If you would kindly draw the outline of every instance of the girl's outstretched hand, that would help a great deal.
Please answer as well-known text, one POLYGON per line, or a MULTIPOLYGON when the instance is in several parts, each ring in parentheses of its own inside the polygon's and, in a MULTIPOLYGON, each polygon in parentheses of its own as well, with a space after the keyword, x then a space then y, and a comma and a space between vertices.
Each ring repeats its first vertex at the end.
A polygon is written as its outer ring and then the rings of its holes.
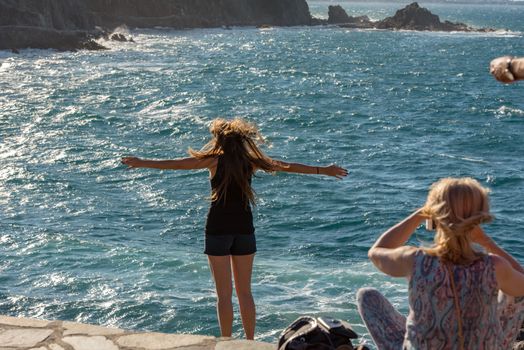
POLYGON ((136 157, 123 157, 120 162, 130 167, 139 167, 140 165, 141 159, 136 157))
POLYGON ((346 176, 348 175, 348 170, 341 167, 335 164, 331 164, 331 165, 321 168, 321 173, 325 175, 336 177, 336 178, 341 179, 346 176))

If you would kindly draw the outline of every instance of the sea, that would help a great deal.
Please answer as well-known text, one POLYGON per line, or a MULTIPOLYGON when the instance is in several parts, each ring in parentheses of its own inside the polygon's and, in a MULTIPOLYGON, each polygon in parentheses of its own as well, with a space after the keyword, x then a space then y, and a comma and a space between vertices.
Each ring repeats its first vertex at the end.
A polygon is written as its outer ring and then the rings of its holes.
MULTIPOLYGON (((300 315, 329 316, 350 321, 362 341, 374 348, 357 310, 355 294, 360 287, 376 287, 404 314, 408 312, 406 279, 386 277, 371 264, 366 253, 378 236, 424 203, 429 186, 442 177, 473 177, 491 190, 491 205, 495 220, 484 230, 524 264, 524 82, 504 86, 488 74, 489 60, 502 55, 524 56, 524 6, 421 3, 442 19, 498 29, 490 33, 428 32, 344 29, 334 26, 262 28, 246 27, 183 30, 121 28, 135 43, 101 42, 111 50, 67 52, 27 49, 18 54, 0 51, 0 314, 75 321, 141 331, 219 335, 214 288, 203 246, 210 191, 208 171, 162 171, 151 169, 128 169, 119 162, 124 155, 160 159, 185 157, 189 148, 200 149, 209 139, 208 123, 216 117, 241 117, 256 123, 267 140, 262 149, 273 158, 319 166, 335 163, 350 170, 344 180, 313 175, 259 173, 252 181, 259 200, 254 212, 258 250, 254 265, 252 286, 257 308, 256 340, 276 343, 282 330, 300 315)), ((326 19, 328 5, 339 4, 351 15, 366 15, 375 20, 390 16, 406 4, 339 1, 309 1, 312 15, 326 19)), ((431 244, 433 234, 420 227, 409 241, 412 245, 431 244)), ((243 337, 236 299, 234 337, 243 337)))

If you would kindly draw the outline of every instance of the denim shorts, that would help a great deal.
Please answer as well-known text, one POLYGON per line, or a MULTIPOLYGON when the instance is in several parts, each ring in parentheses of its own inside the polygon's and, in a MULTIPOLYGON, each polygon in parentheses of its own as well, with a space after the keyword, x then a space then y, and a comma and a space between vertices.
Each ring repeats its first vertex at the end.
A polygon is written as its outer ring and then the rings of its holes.
POLYGON ((242 234, 240 235, 205 235, 205 248, 204 253, 208 255, 215 256, 240 255, 248 255, 256 253, 256 240, 254 234, 242 234))

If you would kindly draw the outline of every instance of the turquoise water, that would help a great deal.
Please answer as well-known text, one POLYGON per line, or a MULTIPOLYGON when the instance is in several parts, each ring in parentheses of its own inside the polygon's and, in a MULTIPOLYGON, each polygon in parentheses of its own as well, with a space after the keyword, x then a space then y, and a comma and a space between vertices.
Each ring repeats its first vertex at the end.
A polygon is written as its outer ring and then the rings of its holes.
MULTIPOLYGON (((497 220, 486 229, 503 246, 524 263, 524 246, 520 230, 523 225, 524 161, 524 84, 499 85, 487 72, 488 61, 502 54, 524 55, 524 6, 426 5, 442 18, 508 30, 488 34, 396 32, 315 27, 277 28, 266 30, 246 28, 176 31, 164 29, 131 31, 137 44, 109 43, 112 51, 65 53, 25 49, 20 56, 0 51, 0 314, 80 321, 133 329, 218 335, 213 290, 202 242, 209 188, 207 172, 176 172, 126 169, 118 163, 123 155, 163 158, 184 156, 188 147, 198 148, 206 142, 208 122, 218 116, 243 116, 257 123, 272 145, 264 149, 273 157, 316 165, 341 164, 351 170, 347 180, 288 174, 261 175, 253 181, 260 200, 255 215, 259 250, 254 264, 253 289, 258 308, 257 340, 276 341, 279 332, 300 314, 331 315, 351 321, 365 340, 370 341, 355 309, 355 291, 362 286, 378 286, 404 313, 407 309, 406 281, 382 276, 366 259, 367 250, 379 234, 423 203, 428 185, 444 176, 473 176, 492 189, 492 207, 497 220)), ((340 2, 352 14, 366 14, 376 19, 393 14, 401 5, 340 2)), ((326 16, 329 2, 310 2, 312 14, 326 16)), ((412 242, 431 240, 431 235, 421 229, 412 242)), ((235 337, 243 335, 238 317, 234 326, 235 337)))

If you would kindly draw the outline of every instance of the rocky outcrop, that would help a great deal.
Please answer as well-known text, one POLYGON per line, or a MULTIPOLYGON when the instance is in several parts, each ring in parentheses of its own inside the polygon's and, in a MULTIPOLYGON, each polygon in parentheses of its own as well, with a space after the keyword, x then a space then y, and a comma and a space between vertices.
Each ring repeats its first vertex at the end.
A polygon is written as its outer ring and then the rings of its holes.
POLYGON ((53 48, 61 50, 73 50, 86 48, 93 49, 103 48, 92 40, 101 31, 96 30, 94 18, 88 13, 82 1, 27 0, 0 0, 0 49, 35 48, 53 48))
POLYGON ((360 16, 356 17, 348 16, 345 10, 339 5, 333 6, 330 5, 328 8, 328 19, 327 24, 350 24, 366 26, 367 25, 373 24, 367 16, 360 16))
POLYGON ((386 18, 376 24, 376 28, 381 29, 397 29, 426 31, 472 31, 473 29, 462 23, 454 23, 447 21, 441 23, 439 16, 432 13, 427 9, 419 6, 417 2, 415 2, 402 9, 398 10, 394 16, 386 18))
POLYGON ((91 39, 108 33, 118 26, 125 25, 132 28, 170 27, 175 28, 193 28, 231 26, 258 26, 262 25, 279 26, 310 25, 312 20, 306 0, 59 0, 0 0, 0 49, 13 49, 30 47, 37 48, 53 48, 63 50, 72 50, 84 48, 102 48, 91 39))
MULTIPOLYGON (((414 2, 404 8, 397 11, 394 16, 386 18, 382 20, 373 22, 366 17, 353 17, 361 20, 341 24, 340 27, 357 28, 373 28, 378 29, 401 30, 434 31, 462 31, 468 32, 473 31, 482 32, 493 31, 493 29, 481 28, 473 28, 461 23, 455 23, 447 21, 441 22, 439 16, 432 13, 427 9, 419 6, 418 3, 414 2)), ((338 14, 339 19, 343 17, 343 14, 338 14)))
POLYGON ((59 0, 0 0, 0 49, 39 48, 53 48, 61 50, 92 49, 104 49, 94 39, 103 36, 114 40, 125 41, 121 35, 110 37, 112 30, 122 25, 134 28, 168 27, 173 28, 194 28, 244 26, 255 26, 259 27, 331 24, 337 24, 343 27, 358 28, 398 29, 444 31, 491 31, 491 29, 474 29, 462 23, 441 22, 438 16, 414 3, 396 12, 394 16, 375 22, 364 16, 350 17, 341 6, 329 6, 329 20, 312 18, 306 0, 59 0))
POLYGON ((331 6, 331 4, 328 8, 328 23, 331 24, 335 24, 346 23, 350 22, 350 18, 344 9, 339 5, 331 6))
POLYGON ((46 49, 51 48, 63 51, 71 51, 83 49, 94 50, 106 49, 94 40, 96 31, 66 30, 56 30, 51 28, 39 27, 17 26, 5 26, 0 28, 0 49, 10 49, 16 52, 18 48, 33 48, 46 49))

